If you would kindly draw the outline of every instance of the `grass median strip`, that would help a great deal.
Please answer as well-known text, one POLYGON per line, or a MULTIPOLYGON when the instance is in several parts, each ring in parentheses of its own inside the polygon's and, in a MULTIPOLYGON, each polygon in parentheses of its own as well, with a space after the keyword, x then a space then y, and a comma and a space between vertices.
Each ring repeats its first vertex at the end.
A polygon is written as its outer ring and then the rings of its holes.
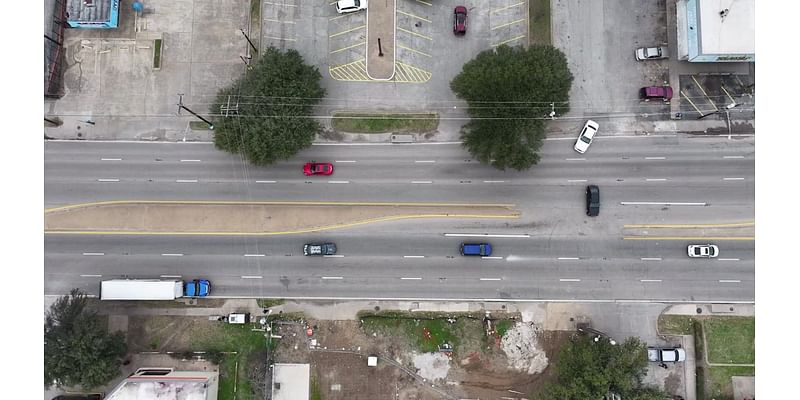
POLYGON ((343 112, 332 115, 332 124, 334 129, 338 131, 357 133, 422 133, 434 131, 438 128, 439 118, 437 114, 433 113, 390 113, 386 114, 374 113, 360 113, 343 112))
POLYGON ((550 0, 529 0, 529 32, 531 45, 532 44, 552 45, 551 32, 551 23, 550 0))

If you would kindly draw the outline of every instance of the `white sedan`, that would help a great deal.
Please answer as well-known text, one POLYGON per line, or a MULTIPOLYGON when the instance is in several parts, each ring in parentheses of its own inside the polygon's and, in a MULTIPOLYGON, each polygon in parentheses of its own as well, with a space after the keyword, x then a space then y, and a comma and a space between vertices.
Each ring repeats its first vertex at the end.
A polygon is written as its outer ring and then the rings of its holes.
POLYGON ((582 130, 575 144, 574 149, 576 151, 579 153, 584 153, 589 147, 591 143, 599 128, 599 126, 596 122, 592 120, 588 120, 582 130))
POLYGON ((655 47, 647 47, 636 49, 635 56, 638 61, 649 60, 665 59, 669 57, 668 48, 665 46, 659 46, 655 47))
POLYGON ((340 0, 336 2, 336 7, 337 13, 342 14, 354 12, 366 9, 367 7, 367 0, 340 0))
POLYGON ((705 245, 701 245, 689 245, 687 251, 689 257, 694 258, 713 258, 719 256, 719 250, 718 246, 710 244, 705 245))

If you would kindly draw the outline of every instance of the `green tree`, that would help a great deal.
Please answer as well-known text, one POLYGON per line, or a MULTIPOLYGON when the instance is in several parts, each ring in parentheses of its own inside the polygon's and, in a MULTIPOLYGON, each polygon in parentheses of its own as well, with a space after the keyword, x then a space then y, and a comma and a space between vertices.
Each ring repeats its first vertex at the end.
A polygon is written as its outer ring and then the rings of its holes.
POLYGON ((50 308, 46 314, 44 329, 44 380, 45 386, 71 387, 78 385, 87 390, 105 384, 119 374, 120 363, 127 350, 124 335, 120 332, 109 334, 95 313, 86 309, 87 299, 84 293, 74 288, 69 295, 60 297, 50 308))
POLYGON ((617 393, 624 399, 653 400, 666 397, 664 393, 655 388, 642 386, 642 379, 646 373, 648 361, 645 344, 636 338, 628 338, 623 344, 612 344, 605 337, 595 341, 595 336, 580 336, 563 347, 555 366, 556 378, 546 389, 541 398, 548 400, 565 400, 602 399, 607 393, 617 393))
POLYGON ((301 55, 295 50, 282 51, 271 46, 262 55, 256 64, 230 87, 220 90, 210 113, 219 116, 214 123, 215 144, 217 148, 233 153, 242 153, 254 165, 265 165, 289 158, 301 150, 310 146, 315 136, 322 128, 318 122, 310 118, 313 108, 325 95, 324 89, 320 86, 321 76, 316 67, 306 65, 301 55))
POLYGON ((569 111, 569 92, 573 78, 568 68, 565 55, 555 47, 544 45, 534 45, 528 48, 503 46, 484 51, 464 66, 462 72, 451 81, 450 86, 456 95, 468 103, 468 113, 472 120, 464 127, 463 138, 465 147, 481 162, 490 164, 501 170, 508 168, 519 170, 527 169, 539 162, 538 152, 545 134, 545 121, 554 107, 559 115, 569 111))

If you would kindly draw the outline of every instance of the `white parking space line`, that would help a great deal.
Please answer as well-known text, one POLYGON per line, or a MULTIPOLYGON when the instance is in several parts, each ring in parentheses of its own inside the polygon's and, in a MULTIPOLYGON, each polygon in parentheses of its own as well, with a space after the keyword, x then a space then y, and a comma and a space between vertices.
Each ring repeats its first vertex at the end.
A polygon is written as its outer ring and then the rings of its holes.
POLYGON ((342 258, 345 256, 343 255, 323 255, 323 258, 342 258))
POLYGON ((640 282, 662 282, 662 280, 660 279, 641 279, 640 282))
POLYGON ((482 182, 487 183, 503 183, 506 181, 502 180, 485 180, 482 182))
POLYGON ((657 181, 667 181, 667 179, 665 178, 646 178, 646 181, 650 182, 657 181))
POLYGON ((328 183, 333 184, 348 184, 351 182, 347 181, 328 181, 328 183))
POLYGON ((562 278, 558 280, 561 282, 578 282, 582 281, 580 279, 572 278, 562 278))
POLYGON ((113 178, 101 178, 96 180, 99 182, 119 182, 119 179, 113 178))
POLYGON ((718 261, 740 261, 740 259, 738 258, 719 258, 718 261))
POLYGON ((275 183, 278 181, 270 180, 257 180, 256 183, 275 183))
POLYGON ((420 277, 402 277, 399 279, 404 280, 422 280, 422 278, 420 277))
POLYGON ((87 278, 91 278, 102 277, 102 275, 96 274, 83 274, 79 276, 82 277, 87 278))
POLYGON ((101 158, 101 161, 121 161, 124 159, 120 158, 101 158))
POLYGON ((746 178, 742 177, 726 177, 722 179, 725 181, 736 181, 743 180, 746 178))
POLYGON ((180 162, 200 162, 203 160, 197 159, 181 159, 180 162))
POLYGON ((433 160, 416 160, 413 162, 418 163, 434 163, 437 161, 433 160))
POLYGON ((556 259, 561 260, 578 260, 581 258, 577 257, 559 257, 556 259))
POLYGON ((196 179, 190 180, 186 180, 180 179, 175 181, 177 182, 175 183, 196 183, 199 181, 196 179))
POLYGON ((449 237, 485 237, 508 238, 528 238, 531 236, 528 234, 490 234, 468 233, 463 234, 459 233, 444 233, 444 236, 449 237))
POLYGON ((723 156, 723 159, 743 159, 746 157, 742 156, 723 156))
POLYGON ((412 184, 431 184, 434 182, 430 181, 411 181, 412 184))
POLYGON ((741 281, 739 280, 719 280, 719 283, 741 283, 741 281))
POLYGON ((185 255, 181 253, 164 253, 160 255, 162 256, 173 257, 181 257, 185 255))
POLYGON ((247 257, 264 257, 267 255, 263 254, 245 254, 242 256, 247 257))
POLYGON ((324 276, 320 278, 324 280, 343 280, 343 277, 339 276, 324 276))
POLYGON ((643 261, 660 261, 663 259, 659 257, 644 257, 640 259, 643 261))
POLYGON ((502 260, 503 258, 504 257, 496 256, 483 256, 480 258, 485 259, 498 260, 502 260))
POLYGON ((106 253, 98 252, 86 252, 81 254, 84 256, 104 256, 105 254, 106 253))
POLYGON ((500 281, 503 279, 501 278, 480 278, 480 281, 500 281))
POLYGON ((425 258, 425 256, 423 255, 405 255, 407 256, 403 256, 403 258, 425 258))
POLYGON ((241 279, 261 279, 264 277, 262 276, 252 276, 244 275, 246 276, 241 276, 241 279))
POLYGON ((665 157, 645 157, 645 160, 664 160, 667 158, 665 157))
POLYGON ((587 182, 587 180, 585 179, 572 179, 570 180, 567 181, 571 183, 580 182, 587 182))
POLYGON ((164 278, 180 278, 183 276, 181 275, 162 275, 159 277, 164 278))
POLYGON ((358 161, 352 160, 336 160, 333 162, 338 163, 355 163, 358 161))
POLYGON ((569 161, 586 161, 586 158, 567 158, 564 160, 569 161))

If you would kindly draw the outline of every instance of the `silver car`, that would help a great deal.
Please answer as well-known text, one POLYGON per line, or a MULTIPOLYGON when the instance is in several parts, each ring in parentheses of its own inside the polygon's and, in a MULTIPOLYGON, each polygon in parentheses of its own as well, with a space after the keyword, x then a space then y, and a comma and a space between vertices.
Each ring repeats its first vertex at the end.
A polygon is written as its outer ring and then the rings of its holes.
POLYGON ((666 59, 669 55, 667 46, 659 46, 655 47, 646 47, 640 48, 635 51, 635 56, 638 61, 649 60, 666 59))
POLYGON ((719 254, 719 250, 718 246, 711 244, 704 245, 696 244, 694 245, 689 245, 687 251, 689 257, 694 258, 716 258, 719 254))
POLYGON ((592 120, 588 120, 582 130, 575 144, 574 149, 577 153, 584 153, 589 147, 591 143, 599 128, 599 126, 596 122, 592 120))

